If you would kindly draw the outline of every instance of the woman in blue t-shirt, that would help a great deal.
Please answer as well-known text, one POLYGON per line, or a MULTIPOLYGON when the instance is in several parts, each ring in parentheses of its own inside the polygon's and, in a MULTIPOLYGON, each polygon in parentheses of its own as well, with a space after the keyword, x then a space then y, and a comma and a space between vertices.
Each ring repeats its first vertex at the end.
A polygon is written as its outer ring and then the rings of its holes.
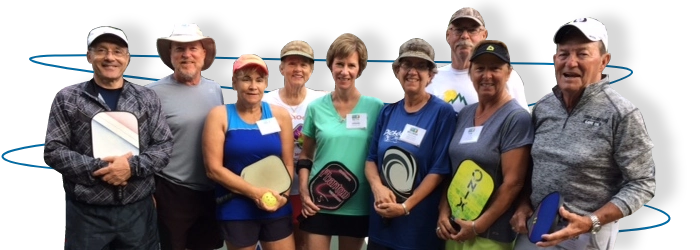
POLYGON ((222 228, 227 249, 254 249, 259 240, 265 249, 274 249, 281 250, 294 249, 294 241, 292 235, 291 205, 287 201, 289 189, 281 195, 271 190, 252 186, 240 177, 244 168, 271 155, 281 157, 290 177, 293 170, 293 138, 290 115, 282 108, 262 101, 264 91, 267 86, 268 72, 267 67, 260 57, 253 55, 244 55, 234 62, 232 82, 238 96, 236 103, 219 106, 212 109, 206 121, 203 133, 203 145, 204 160, 208 176, 217 183, 215 191, 218 198, 232 192, 240 195, 218 205, 216 214, 222 228), (262 202, 263 195, 270 191, 277 202, 276 206, 268 207, 262 202))
POLYGON ((417 250, 432 249, 441 249, 443 243, 434 232, 434 227, 438 217, 438 207, 441 191, 438 187, 443 179, 450 174, 449 161, 447 153, 448 145, 456 123, 456 114, 451 105, 425 91, 426 86, 437 72, 433 49, 425 40, 414 38, 404 43, 400 48, 399 56, 391 66, 405 93, 404 98, 398 102, 385 106, 379 115, 366 163, 365 172, 373 193, 371 206, 368 250, 377 249, 413 249, 417 250))

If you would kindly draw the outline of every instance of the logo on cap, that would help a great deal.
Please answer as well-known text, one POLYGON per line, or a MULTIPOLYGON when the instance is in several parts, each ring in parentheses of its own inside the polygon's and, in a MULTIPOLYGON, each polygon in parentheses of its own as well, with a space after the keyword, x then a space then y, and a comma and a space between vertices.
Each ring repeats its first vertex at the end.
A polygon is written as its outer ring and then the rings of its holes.
POLYGON ((578 19, 577 19, 573 22, 586 22, 587 20, 587 18, 580 18, 578 19))
POLYGON ((490 45, 485 49, 488 51, 494 51, 494 47, 491 45, 490 45))

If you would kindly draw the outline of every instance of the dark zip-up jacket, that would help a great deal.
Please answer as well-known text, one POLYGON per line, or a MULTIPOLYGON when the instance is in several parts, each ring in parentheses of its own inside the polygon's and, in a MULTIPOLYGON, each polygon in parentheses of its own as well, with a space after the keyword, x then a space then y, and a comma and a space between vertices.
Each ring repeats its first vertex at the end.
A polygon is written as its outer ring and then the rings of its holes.
POLYGON ((129 204, 151 196, 155 189, 153 175, 168 164, 172 148, 172 136, 161 108, 160 100, 153 90, 125 81, 117 105, 117 111, 126 111, 135 115, 138 120, 138 128, 140 152, 129 160, 132 175, 123 188, 120 200, 117 192, 119 188, 92 176, 93 172, 109 164, 93 157, 91 129, 91 119, 98 113, 111 110, 98 93, 95 79, 66 87, 57 93, 51 107, 44 147, 44 161, 62 175, 66 199, 96 205, 120 205, 129 204))

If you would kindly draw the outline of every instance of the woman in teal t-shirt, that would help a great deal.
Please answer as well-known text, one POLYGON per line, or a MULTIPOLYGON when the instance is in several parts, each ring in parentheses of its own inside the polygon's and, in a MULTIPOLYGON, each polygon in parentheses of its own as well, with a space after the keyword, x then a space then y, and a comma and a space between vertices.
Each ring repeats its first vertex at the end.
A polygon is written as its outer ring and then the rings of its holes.
POLYGON ((368 232, 368 213, 370 189, 364 174, 365 161, 378 114, 383 105, 382 101, 376 98, 362 95, 355 86, 355 79, 359 77, 367 64, 367 51, 363 42, 354 35, 347 33, 337 38, 330 46, 327 56, 327 64, 331 71, 335 84, 334 91, 310 103, 307 109, 303 132, 303 148, 297 165, 302 203, 302 218, 300 218, 300 229, 308 233, 307 245, 310 249, 329 248, 331 236, 339 236, 339 244, 348 249, 360 249, 368 232))

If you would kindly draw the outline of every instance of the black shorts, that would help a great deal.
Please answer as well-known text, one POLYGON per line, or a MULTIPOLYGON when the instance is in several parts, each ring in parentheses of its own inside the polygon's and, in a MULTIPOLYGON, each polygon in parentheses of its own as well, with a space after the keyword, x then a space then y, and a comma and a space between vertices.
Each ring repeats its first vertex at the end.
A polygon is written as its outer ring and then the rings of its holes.
POLYGON ((175 184, 159 176, 155 176, 156 186, 155 198, 158 215, 158 228, 160 237, 161 249, 166 250, 205 249, 217 249, 223 247, 223 240, 215 213, 216 207, 214 191, 201 191, 195 190, 175 184))
POLYGON ((66 219, 65 244, 64 249, 69 250, 76 249, 122 249, 145 250, 158 250, 157 218, 152 198, 148 197, 134 203, 121 206, 107 206, 91 205, 76 201, 66 200, 66 219))
POLYGON ((353 216, 337 215, 321 213, 316 213, 315 215, 305 218, 302 215, 299 219, 299 227, 300 229, 309 233, 323 235, 331 236, 335 235, 340 236, 345 236, 359 238, 364 238, 368 236, 369 220, 369 216, 353 216))
POLYGON ((224 239, 230 244, 238 248, 241 248, 255 245, 258 241, 267 242, 277 241, 285 238, 291 236, 293 231, 291 216, 286 216, 284 217, 275 219, 257 220, 225 221, 220 221, 220 223, 224 239))
POLYGON ((369 240, 368 244, 366 249, 369 250, 394 250, 394 249, 381 245, 373 241, 369 240))

